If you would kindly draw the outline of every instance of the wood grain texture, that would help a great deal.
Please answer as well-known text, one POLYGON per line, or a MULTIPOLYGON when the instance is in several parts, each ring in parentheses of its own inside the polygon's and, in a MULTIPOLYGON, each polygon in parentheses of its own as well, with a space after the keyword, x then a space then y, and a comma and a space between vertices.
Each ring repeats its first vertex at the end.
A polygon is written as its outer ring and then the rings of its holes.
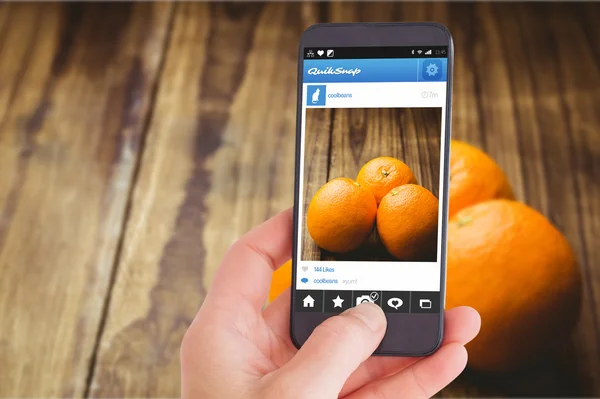
MULTIPOLYGON (((577 201, 600 200, 597 191, 599 176, 586 175, 585 190, 577 189, 576 180, 583 170, 574 166, 587 150, 573 147, 571 140, 582 135, 569 127, 571 117, 565 109, 565 104, 583 110, 600 103, 598 71, 581 47, 576 54, 559 45, 561 41, 571 43, 578 42, 576 26, 565 32, 557 27, 575 18, 575 8, 565 5, 521 5, 512 7, 484 4, 474 8, 456 10, 456 15, 461 12, 465 19, 477 18, 488 22, 465 32, 466 36, 482 38, 472 43, 464 42, 465 53, 457 52, 457 75, 454 82, 468 81, 470 72, 460 73, 459 62, 469 63, 477 75, 474 86, 455 93, 455 108, 464 114, 455 113, 454 136, 461 138, 476 130, 480 137, 472 139, 499 161, 512 183, 518 198, 544 213, 567 237, 577 253, 584 278, 584 297, 581 319, 571 343, 566 344, 556 356, 550 356, 545 365, 520 375, 498 376, 464 376, 470 386, 477 382, 483 396, 497 391, 509 395, 576 395, 600 392, 598 345, 600 341, 597 310, 599 269, 600 259, 591 260, 586 253, 585 240, 580 229, 582 219, 599 220, 600 213, 591 210, 584 213, 577 206, 577 201), (562 84, 565 64, 582 72, 580 62, 596 70, 586 75, 588 84, 576 86, 562 84), (477 123, 470 123, 467 106, 460 99, 475 98, 479 108, 477 123), (578 103, 583 95, 587 104, 578 103), (464 121, 464 129, 457 128, 464 121)), ((597 132, 600 125, 595 117, 588 114, 579 121, 590 126, 597 132)), ((600 142, 596 141, 587 141, 592 148, 600 142)), ((590 166, 584 173, 595 173, 590 166)), ((463 19, 461 26, 468 26, 463 19)))
POLYGON ((296 48, 288 43, 295 41, 303 28, 299 18, 299 5, 287 6, 192 3, 177 4, 171 39, 138 182, 135 191, 108 319, 102 338, 91 389, 92 397, 179 397, 179 346, 184 333, 202 302, 206 288, 221 258, 231 243, 250 228, 293 203, 293 172, 294 164, 296 48))
POLYGON ((596 22, 600 11, 598 4, 404 4, 399 6, 355 4, 330 4, 326 17, 338 21, 379 20, 384 21, 433 19, 446 25, 453 34, 455 45, 455 64, 453 114, 453 137, 472 143, 488 152, 505 170, 518 198, 544 213, 567 237, 577 254, 584 279, 584 292, 580 322, 570 342, 548 357, 541 366, 511 375, 483 375, 468 371, 438 396, 445 397, 535 396, 596 396, 600 394, 600 299, 600 260, 595 243, 600 241, 599 184, 600 124, 597 111, 600 102, 598 26, 596 22))
MULTIPOLYGON (((199 3, 159 4, 0 4, 0 397, 179 397, 179 342, 202 300, 224 252, 232 242, 251 227, 293 203, 294 150, 297 43, 304 28, 316 22, 437 20, 453 32, 456 51, 453 108, 453 136, 477 145, 492 155, 506 172, 518 198, 544 213, 568 238, 577 255, 585 282, 581 318, 573 337, 539 366, 513 375, 483 375, 468 370, 439 397, 600 396, 600 30, 600 4, 414 3, 341 3, 219 4, 199 3)), ((338 140, 330 135, 318 139, 310 159, 312 180, 323 181, 345 172, 346 159, 333 162, 334 169, 319 167, 329 163, 330 146, 340 147, 358 165, 368 143, 338 140)), ((320 123, 328 132, 335 128, 337 111, 327 111, 308 123, 320 123)), ((344 126, 361 125, 366 117, 346 118, 344 126)))
MULTIPOLYGON (((318 108, 307 109, 306 118, 306 126, 305 131, 310 133, 305 135, 303 199, 302 201, 303 215, 307 214, 309 205, 312 197, 319 189, 323 185, 329 180, 331 139, 334 118, 336 113, 336 109, 318 108)), ((312 240, 306 228, 306 218, 304 217, 302 228, 301 255, 303 260, 320 260, 323 254, 321 250, 312 240)), ((344 177, 340 175, 335 177, 344 177)))
POLYGON ((120 238, 125 209, 160 57, 156 52, 162 45, 167 30, 164 5, 115 5, 49 4, 3 4, 0 8, 0 374, 0 397, 81 397, 86 389, 87 377, 110 281, 113 261, 120 238))
MULTIPOLYGON (((306 117, 303 204, 304 210, 301 250, 303 260, 345 260, 349 261, 370 260, 393 261, 394 259, 380 243, 375 232, 357 250, 342 254, 333 254, 319 248, 311 238, 306 227, 306 213, 311 200, 317 191, 327 182, 335 178, 344 177, 355 179, 364 164, 374 158, 382 156, 389 156, 402 160, 411 168, 419 184, 431 191, 437 198, 439 190, 441 121, 441 108, 411 108, 363 109, 359 108, 343 109, 308 108, 306 117)), ((431 254, 428 260, 434 260, 436 254, 431 254)))

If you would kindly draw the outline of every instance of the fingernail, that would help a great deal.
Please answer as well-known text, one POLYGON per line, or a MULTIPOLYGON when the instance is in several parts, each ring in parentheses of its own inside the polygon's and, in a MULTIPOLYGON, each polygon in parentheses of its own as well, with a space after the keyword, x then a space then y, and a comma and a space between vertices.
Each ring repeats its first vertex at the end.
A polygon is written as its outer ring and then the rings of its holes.
POLYGON ((380 331, 381 329, 385 327, 387 321, 384 314, 382 309, 378 306, 372 303, 365 302, 354 308, 349 309, 347 312, 360 319, 373 331, 376 332, 380 331))

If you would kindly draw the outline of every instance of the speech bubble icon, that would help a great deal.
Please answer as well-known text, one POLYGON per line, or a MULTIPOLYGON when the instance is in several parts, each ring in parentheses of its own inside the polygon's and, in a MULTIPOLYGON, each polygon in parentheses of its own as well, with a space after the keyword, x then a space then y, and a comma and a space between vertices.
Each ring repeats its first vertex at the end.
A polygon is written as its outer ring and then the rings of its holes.
POLYGON ((388 306, 397 310, 398 310, 398 308, 402 306, 403 302, 400 298, 399 298, 393 297, 395 298, 390 298, 387 302, 387 304, 388 306))
POLYGON ((303 283, 307 283, 308 282, 308 278, 302 278, 301 281, 303 283))

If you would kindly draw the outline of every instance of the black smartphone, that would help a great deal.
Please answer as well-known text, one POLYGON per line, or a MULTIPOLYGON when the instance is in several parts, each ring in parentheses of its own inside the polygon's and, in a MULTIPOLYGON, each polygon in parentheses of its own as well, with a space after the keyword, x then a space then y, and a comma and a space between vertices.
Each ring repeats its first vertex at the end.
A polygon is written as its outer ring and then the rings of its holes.
POLYGON ((453 46, 450 32, 441 24, 427 23, 384 23, 318 24, 307 29, 301 38, 299 52, 292 295, 291 300, 291 338, 299 348, 318 325, 328 318, 367 301, 380 305, 388 318, 387 332, 375 354, 402 356, 424 356, 436 351, 442 341, 446 255, 446 244, 453 46))

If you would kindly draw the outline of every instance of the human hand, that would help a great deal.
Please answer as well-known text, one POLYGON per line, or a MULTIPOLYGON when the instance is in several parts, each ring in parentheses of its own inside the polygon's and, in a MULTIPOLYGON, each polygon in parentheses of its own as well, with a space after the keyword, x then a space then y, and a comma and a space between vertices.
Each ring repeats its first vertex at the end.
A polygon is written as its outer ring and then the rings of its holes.
POLYGON ((479 331, 480 319, 476 311, 465 306, 453 309, 445 312, 445 335, 441 348, 427 358, 370 357, 382 339, 386 328, 386 320, 382 310, 374 304, 362 304, 339 315, 329 318, 318 327, 300 350, 295 349, 289 337, 290 297, 289 289, 263 311, 262 307, 266 300, 272 272, 291 257, 292 212, 288 209, 249 232, 233 245, 225 256, 202 306, 185 336, 181 348, 182 398, 316 398, 321 399, 341 397, 350 399, 407 397, 412 398, 430 397, 448 384, 461 373, 467 363, 467 353, 464 347, 479 331))

